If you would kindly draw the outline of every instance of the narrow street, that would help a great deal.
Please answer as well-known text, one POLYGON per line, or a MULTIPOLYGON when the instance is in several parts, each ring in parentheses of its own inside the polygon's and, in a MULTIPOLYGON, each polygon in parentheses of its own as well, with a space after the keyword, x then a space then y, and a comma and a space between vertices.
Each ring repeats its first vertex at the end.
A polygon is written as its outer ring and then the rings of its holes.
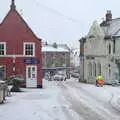
POLYGON ((44 80, 44 88, 42 89, 21 89, 24 91, 20 93, 12 93, 12 97, 7 97, 5 103, 0 105, 0 120, 28 120, 26 119, 33 120, 120 120, 119 102, 120 98, 119 95, 120 92, 119 87, 106 86, 100 87, 96 87, 95 85, 79 83, 78 82, 77 80, 72 78, 72 79, 65 81, 50 81, 44 80))
POLYGON ((120 2, 112 0, 107 1, 103 0, 29 0, 1 0, 0 5, 0 120, 120 120, 120 15, 119 11, 120 7, 120 2))

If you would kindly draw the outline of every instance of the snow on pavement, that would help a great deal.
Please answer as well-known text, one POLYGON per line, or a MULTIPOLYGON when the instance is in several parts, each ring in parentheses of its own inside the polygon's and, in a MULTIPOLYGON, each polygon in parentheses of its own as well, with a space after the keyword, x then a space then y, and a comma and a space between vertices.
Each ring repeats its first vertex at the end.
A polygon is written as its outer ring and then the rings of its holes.
POLYGON ((61 105, 59 104, 58 99, 59 94, 60 90, 52 83, 46 83, 44 87, 44 89, 24 89, 23 88, 24 92, 12 94, 12 97, 8 97, 5 103, 0 105, 0 120, 66 120, 64 113, 62 111, 61 105))

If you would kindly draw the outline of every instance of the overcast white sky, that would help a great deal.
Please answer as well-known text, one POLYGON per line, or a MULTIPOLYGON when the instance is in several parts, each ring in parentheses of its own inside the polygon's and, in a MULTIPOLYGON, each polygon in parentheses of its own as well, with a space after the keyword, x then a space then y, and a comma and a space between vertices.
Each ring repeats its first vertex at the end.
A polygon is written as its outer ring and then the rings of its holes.
MULTIPOLYGON (((79 41, 78 43, 79 38, 87 34, 91 24, 92 24, 94 20, 101 20, 105 16, 106 10, 111 10, 113 15, 113 18, 120 17, 120 1, 118 0, 15 0, 17 9, 19 12, 24 18, 30 27, 32 27, 33 31, 37 34, 37 36, 49 42, 66 43, 71 47, 75 48, 79 48, 79 41)), ((0 0, 0 22, 4 18, 9 9, 11 0, 0 0)))

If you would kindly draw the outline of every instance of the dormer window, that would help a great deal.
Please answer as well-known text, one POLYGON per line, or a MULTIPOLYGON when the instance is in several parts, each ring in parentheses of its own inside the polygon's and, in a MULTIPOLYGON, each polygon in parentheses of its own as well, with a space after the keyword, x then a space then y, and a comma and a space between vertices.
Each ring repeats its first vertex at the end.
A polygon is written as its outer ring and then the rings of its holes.
POLYGON ((0 56, 5 55, 6 55, 6 43, 4 42, 0 42, 0 56))
POLYGON ((24 55, 29 56, 35 56, 35 43, 29 42, 25 42, 24 45, 24 55))

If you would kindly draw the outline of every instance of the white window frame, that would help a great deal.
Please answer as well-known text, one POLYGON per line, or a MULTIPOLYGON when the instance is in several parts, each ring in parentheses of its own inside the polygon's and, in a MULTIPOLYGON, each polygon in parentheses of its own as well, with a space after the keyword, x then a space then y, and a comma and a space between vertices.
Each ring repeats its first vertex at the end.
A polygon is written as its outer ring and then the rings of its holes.
POLYGON ((35 43, 33 42, 24 42, 24 50, 23 54, 26 56, 35 56, 35 43), (33 47, 33 55, 28 55, 24 54, 26 53, 25 49, 26 51, 25 46, 27 45, 31 45, 32 43, 33 47))
POLYGON ((6 54, 6 42, 0 42, 0 44, 3 44, 4 46, 4 55, 0 55, 1 56, 5 56, 6 54))

